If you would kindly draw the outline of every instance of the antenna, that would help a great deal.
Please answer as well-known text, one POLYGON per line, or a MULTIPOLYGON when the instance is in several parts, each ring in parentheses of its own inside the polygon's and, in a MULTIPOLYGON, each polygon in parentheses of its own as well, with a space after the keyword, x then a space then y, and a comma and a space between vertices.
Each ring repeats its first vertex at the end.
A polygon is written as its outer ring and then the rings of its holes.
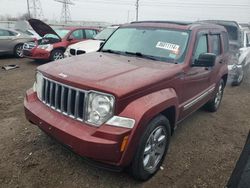
POLYGON ((64 21, 66 23, 71 20, 71 16, 70 12, 69 5, 74 5, 74 3, 70 0, 54 0, 60 3, 62 3, 63 7, 62 5, 61 17, 61 21, 64 21))
POLYGON ((38 19, 42 19, 43 17, 43 13, 41 4, 40 0, 27 0, 28 11, 29 17, 35 18, 38 19))

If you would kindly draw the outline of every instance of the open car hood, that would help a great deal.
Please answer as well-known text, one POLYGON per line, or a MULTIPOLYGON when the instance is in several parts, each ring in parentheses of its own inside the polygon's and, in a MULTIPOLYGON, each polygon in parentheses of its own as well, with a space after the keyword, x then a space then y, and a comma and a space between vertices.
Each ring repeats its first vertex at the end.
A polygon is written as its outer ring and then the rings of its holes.
POLYGON ((47 34, 51 34, 55 35, 60 39, 62 38, 48 25, 40 20, 36 19, 29 19, 28 21, 32 28, 42 37, 43 37, 47 34))

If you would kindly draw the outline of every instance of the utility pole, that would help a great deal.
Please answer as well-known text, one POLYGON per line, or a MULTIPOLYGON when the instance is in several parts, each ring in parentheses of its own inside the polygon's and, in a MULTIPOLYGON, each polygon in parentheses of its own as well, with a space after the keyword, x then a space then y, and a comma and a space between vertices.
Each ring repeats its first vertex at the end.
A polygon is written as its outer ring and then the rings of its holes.
POLYGON ((28 13, 28 17, 31 18, 30 9, 29 0, 27 0, 27 7, 28 13))
POLYGON ((69 10, 69 5, 74 5, 74 3, 70 0, 54 0, 60 3, 62 3, 61 19, 61 21, 62 21, 66 24, 67 22, 71 20, 70 9, 69 10))
POLYGON ((139 8, 139 0, 136 0, 136 21, 138 21, 138 16, 139 18, 138 14, 139 8))

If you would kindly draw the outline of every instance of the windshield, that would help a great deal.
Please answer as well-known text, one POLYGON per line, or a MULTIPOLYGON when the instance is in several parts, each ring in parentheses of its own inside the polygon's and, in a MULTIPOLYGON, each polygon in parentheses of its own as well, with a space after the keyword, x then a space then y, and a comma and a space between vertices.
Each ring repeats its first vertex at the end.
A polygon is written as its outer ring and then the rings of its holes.
POLYGON ((233 41, 237 41, 238 39, 238 28, 234 26, 224 25, 223 25, 226 29, 228 33, 229 39, 229 40, 233 41))
POLYGON ((94 39, 99 40, 104 40, 108 39, 110 35, 114 32, 116 28, 107 28, 103 30, 94 37, 94 39))
POLYGON ((113 34, 105 44, 102 49, 102 51, 110 52, 114 53, 114 52, 141 56, 142 57, 149 57, 153 59, 161 61, 165 61, 182 62, 185 56, 187 46, 189 37, 189 31, 172 30, 155 28, 120 28, 113 34))

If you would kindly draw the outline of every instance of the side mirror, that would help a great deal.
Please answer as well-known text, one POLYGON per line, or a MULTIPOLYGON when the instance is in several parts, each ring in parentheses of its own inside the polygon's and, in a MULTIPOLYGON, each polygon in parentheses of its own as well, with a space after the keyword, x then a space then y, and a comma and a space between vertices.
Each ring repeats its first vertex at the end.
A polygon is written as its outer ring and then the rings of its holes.
POLYGON ((204 54, 200 54, 198 60, 194 60, 196 61, 191 65, 194 67, 213 67, 215 65, 216 55, 212 53, 202 53, 204 54))
POLYGON ((68 41, 70 41, 74 40, 74 37, 73 36, 69 36, 68 39, 68 41))
POLYGON ((100 49, 102 46, 105 42, 104 41, 100 43, 100 49))

